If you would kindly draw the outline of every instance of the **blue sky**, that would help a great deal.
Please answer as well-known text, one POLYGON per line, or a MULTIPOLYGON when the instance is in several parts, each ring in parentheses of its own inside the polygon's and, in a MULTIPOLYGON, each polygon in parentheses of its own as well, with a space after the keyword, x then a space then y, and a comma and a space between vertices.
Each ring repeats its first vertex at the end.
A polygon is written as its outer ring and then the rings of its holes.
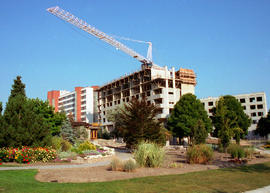
MULTIPOLYGON (((265 91, 269 108, 270 90, 269 84, 270 80, 270 0, 172 0, 168 1, 162 0, 75 0, 1 0, 0 9, 0 65, 1 69, 0 84, 0 101, 6 104, 14 77, 21 75, 26 87, 27 97, 46 99, 48 90, 74 90, 74 86, 84 86, 101 85, 127 73, 140 69, 140 63, 136 60, 109 45, 61 20, 47 12, 47 8, 57 5, 77 16, 106 33, 140 40, 151 41, 153 45, 153 61, 160 66, 191 68, 196 72, 198 84, 195 91, 198 98, 231 94, 240 94, 265 91)), ((121 41, 146 57, 147 45, 131 42, 121 41)))

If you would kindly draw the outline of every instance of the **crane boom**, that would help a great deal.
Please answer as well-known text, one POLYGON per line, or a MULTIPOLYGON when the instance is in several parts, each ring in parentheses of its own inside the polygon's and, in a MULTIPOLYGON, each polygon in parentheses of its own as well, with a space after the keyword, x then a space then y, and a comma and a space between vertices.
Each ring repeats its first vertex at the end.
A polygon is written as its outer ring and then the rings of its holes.
POLYGON ((97 29, 93 27, 84 21, 68 12, 56 6, 57 7, 52 7, 47 9, 47 11, 65 21, 72 24, 77 27, 96 37, 117 48, 129 55, 138 60, 144 64, 153 64, 151 60, 148 59, 131 49, 126 46, 112 37, 97 29))

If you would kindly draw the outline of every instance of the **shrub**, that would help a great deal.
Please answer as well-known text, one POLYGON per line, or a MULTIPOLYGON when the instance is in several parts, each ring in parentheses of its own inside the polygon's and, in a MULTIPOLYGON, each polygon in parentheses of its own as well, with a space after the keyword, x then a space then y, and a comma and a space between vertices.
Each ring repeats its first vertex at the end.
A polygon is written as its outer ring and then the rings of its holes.
POLYGON ((71 143, 69 141, 62 139, 61 146, 61 150, 64 151, 69 151, 72 147, 71 143))
POLYGON ((244 148, 237 144, 230 144, 228 148, 227 147, 227 152, 230 153, 232 158, 235 158, 240 159, 245 157, 245 153, 244 148))
POLYGON ((199 163, 199 164, 204 163, 206 163, 212 160, 213 158, 213 152, 212 148, 204 144, 199 144, 201 145, 195 145, 188 148, 187 153, 187 160, 190 164, 194 164, 199 163))
POLYGON ((63 159, 68 158, 72 159, 76 159, 77 154, 74 152, 61 152, 58 154, 58 158, 63 159))
POLYGON ((183 166, 183 164, 182 163, 178 163, 174 162, 170 164, 169 167, 172 168, 182 168, 183 166))
POLYGON ((123 171, 123 164, 121 160, 116 157, 114 157, 111 162, 111 167, 112 171, 123 171))
POLYGON ((246 147, 248 148, 244 148, 245 156, 247 158, 251 159, 253 157, 254 153, 255 152, 253 147, 246 147))
POLYGON ((55 136, 53 137, 52 138, 52 148, 59 151, 60 150, 61 150, 62 145, 61 144, 63 140, 61 137, 55 136))
POLYGON ((142 143, 140 143, 134 153, 134 156, 136 161, 140 166, 147 167, 157 167, 161 166, 164 160, 165 154, 165 153, 164 149, 156 144, 152 143, 144 142, 142 143))
POLYGON ((131 172, 135 171, 136 167, 137 169, 137 165, 135 161, 136 160, 130 159, 126 161, 125 161, 123 165, 123 170, 127 172, 131 172))
POLYGON ((96 146, 88 141, 84 141, 86 142, 80 144, 78 148, 78 151, 83 152, 81 151, 88 150, 96 150, 96 146))

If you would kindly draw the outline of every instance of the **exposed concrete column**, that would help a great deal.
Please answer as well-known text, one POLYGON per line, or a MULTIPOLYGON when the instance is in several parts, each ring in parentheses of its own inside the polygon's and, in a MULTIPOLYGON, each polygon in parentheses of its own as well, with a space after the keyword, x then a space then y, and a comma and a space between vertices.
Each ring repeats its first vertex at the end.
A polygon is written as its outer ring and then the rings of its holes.
POLYGON ((165 66, 165 88, 163 89, 164 91, 164 93, 163 93, 165 97, 162 99, 164 100, 163 105, 164 103, 163 114, 164 114, 168 115, 169 113, 169 108, 168 93, 168 79, 170 76, 170 72, 168 70, 167 66, 165 66))

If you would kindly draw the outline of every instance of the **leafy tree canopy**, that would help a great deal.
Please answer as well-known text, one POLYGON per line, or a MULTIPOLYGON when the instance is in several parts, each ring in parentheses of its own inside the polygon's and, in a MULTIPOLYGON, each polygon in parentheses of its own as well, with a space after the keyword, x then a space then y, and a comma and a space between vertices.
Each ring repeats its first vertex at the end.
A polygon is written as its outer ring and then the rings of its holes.
POLYGON ((256 131, 255 129, 255 134, 258 134, 263 137, 268 135, 269 133, 270 135, 270 109, 267 115, 267 117, 261 117, 261 118, 258 123, 257 126, 256 131))
MULTIPOLYGON (((226 95, 226 96, 221 97, 217 103, 216 107, 213 108, 213 114, 212 121, 215 128, 213 135, 217 137, 218 137, 219 130, 223 129, 224 125, 224 122, 226 122, 228 128, 232 129, 235 128, 240 128, 242 131, 240 133, 242 139, 248 132, 248 128, 251 124, 251 119, 245 113, 243 107, 242 107, 240 102, 234 97, 230 95, 226 95)), ((239 129, 236 129, 234 133, 239 133, 239 129)))
MULTIPOLYGON (((206 111, 205 110, 203 104, 199 101, 201 100, 197 99, 195 95, 189 93, 182 96, 178 102, 176 104, 170 116, 169 115, 167 126, 170 131, 172 131, 174 136, 177 137, 183 138, 184 137, 189 137, 193 138, 198 132, 198 128, 204 128, 206 131, 206 133, 210 133, 212 130, 212 126, 211 121, 208 116, 206 111)), ((205 134, 204 135, 206 138, 205 134)))

